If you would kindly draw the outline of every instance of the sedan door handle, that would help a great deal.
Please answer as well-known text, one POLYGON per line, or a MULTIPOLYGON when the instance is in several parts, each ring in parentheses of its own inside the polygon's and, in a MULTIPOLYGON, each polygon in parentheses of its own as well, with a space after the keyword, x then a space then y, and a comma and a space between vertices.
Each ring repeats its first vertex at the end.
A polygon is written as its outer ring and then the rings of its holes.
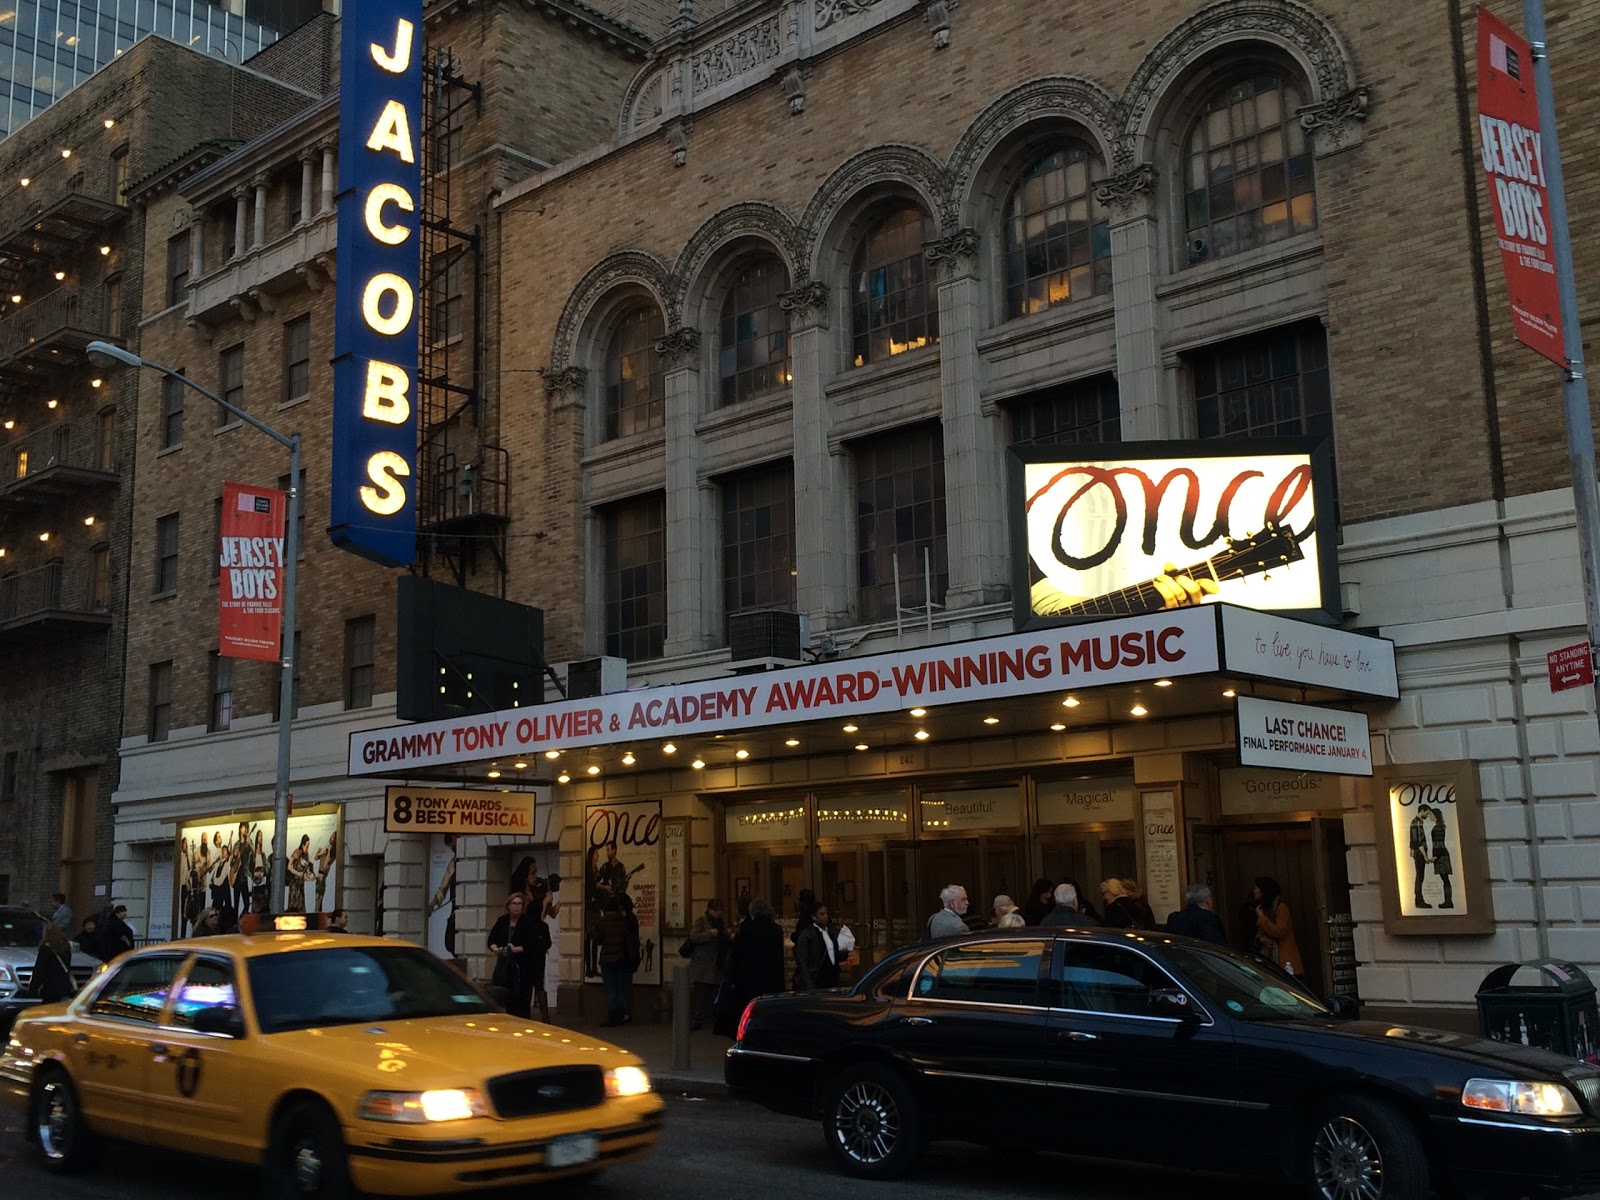
POLYGON ((1073 1030, 1059 1032, 1058 1036, 1072 1041, 1085 1042, 1099 1040, 1099 1035, 1093 1033, 1082 1031, 1073 1030))
POLYGON ((918 1026, 926 1026, 934 1024, 934 1019, 925 1017, 902 1017, 900 1021, 901 1025, 918 1026))

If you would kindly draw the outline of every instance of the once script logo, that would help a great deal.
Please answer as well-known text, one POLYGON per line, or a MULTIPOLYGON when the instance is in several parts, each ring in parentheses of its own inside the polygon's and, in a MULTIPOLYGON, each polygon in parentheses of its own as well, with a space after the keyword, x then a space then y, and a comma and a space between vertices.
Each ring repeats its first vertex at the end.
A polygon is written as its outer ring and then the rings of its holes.
POLYGON ((1402 808, 1410 808, 1419 805, 1434 806, 1444 804, 1455 804, 1457 794, 1455 784, 1441 783, 1408 783, 1395 785, 1390 789, 1391 801, 1402 808))

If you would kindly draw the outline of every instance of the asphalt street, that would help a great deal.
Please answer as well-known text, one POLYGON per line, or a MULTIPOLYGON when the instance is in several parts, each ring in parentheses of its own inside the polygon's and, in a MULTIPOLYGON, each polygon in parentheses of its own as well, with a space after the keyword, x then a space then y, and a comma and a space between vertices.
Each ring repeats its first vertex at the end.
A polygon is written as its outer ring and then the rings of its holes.
MULTIPOLYGON (((656 1200, 702 1200, 721 1191, 771 1200, 861 1195, 861 1186, 833 1171, 816 1125, 777 1116, 730 1099, 671 1099, 664 1139, 653 1158, 608 1170, 586 1195, 586 1200, 623 1200, 640 1196, 656 1200)), ((897 1200, 901 1197, 989 1200, 998 1192, 1014 1197, 1056 1200, 1238 1200, 1240 1184, 1087 1163, 1047 1154, 1010 1161, 976 1147, 948 1144, 931 1148, 918 1174, 901 1184, 871 1186, 873 1200, 897 1200)), ((0 1118, 0 1195, 9 1200, 204 1200, 220 1195, 241 1195, 237 1168, 138 1148, 115 1147, 91 1173, 62 1180, 47 1175, 34 1161, 21 1135, 19 1119, 7 1111, 0 1118)))

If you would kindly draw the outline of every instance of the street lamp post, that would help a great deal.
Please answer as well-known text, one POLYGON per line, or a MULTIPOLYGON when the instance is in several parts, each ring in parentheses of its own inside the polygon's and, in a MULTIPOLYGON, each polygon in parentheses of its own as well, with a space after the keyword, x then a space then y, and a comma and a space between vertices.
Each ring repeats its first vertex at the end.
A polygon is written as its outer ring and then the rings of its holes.
POLYGON ((292 727, 295 610, 299 532, 301 437, 298 431, 283 435, 171 367, 149 361, 122 347, 103 341, 93 341, 85 348, 90 360, 104 367, 119 365, 148 368, 171 378, 196 391, 236 417, 289 449, 291 459, 285 537, 285 594, 283 604, 281 639, 281 674, 274 815, 270 908, 276 912, 282 904, 285 894, 292 727))

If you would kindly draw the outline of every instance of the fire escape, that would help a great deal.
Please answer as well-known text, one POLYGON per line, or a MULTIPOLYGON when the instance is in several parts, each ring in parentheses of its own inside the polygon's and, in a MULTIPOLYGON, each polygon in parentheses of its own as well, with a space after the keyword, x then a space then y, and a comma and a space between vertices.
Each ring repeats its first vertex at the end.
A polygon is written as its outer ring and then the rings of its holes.
POLYGON ((451 192, 451 167, 459 158, 467 115, 482 115, 482 85, 464 79, 453 53, 435 48, 428 63, 424 98, 423 185, 421 224, 424 295, 417 395, 420 410, 419 475, 419 560, 424 574, 447 573, 463 588, 485 566, 496 572, 495 595, 506 595, 509 467, 507 451, 498 444, 498 420, 481 395, 483 340, 481 328, 483 289, 480 228, 456 225, 451 192))

